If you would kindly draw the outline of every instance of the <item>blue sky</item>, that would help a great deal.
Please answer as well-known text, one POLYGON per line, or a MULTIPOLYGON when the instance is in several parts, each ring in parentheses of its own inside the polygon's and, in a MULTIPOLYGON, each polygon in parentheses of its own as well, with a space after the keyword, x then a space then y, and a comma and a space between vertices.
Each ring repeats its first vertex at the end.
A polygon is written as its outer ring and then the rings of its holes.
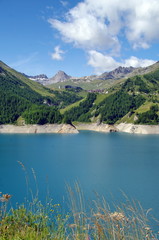
POLYGON ((119 66, 125 66, 144 67, 152 64, 159 59, 159 0, 121 0, 87 0, 83 1, 75 0, 20 0, 0 0, 0 7, 1 11, 0 18, 0 59, 10 66, 21 72, 23 72, 29 75, 34 75, 44 73, 50 77, 56 74, 57 70, 63 70, 68 74, 74 76, 82 76, 94 74, 99 74, 103 72, 112 70, 119 66))

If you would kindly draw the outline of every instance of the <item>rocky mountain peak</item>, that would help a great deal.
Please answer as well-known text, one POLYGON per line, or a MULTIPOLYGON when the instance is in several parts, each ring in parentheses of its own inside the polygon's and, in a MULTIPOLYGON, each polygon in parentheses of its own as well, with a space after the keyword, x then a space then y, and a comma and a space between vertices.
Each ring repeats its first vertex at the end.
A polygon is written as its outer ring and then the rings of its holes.
POLYGON ((110 72, 112 73, 116 73, 117 74, 122 73, 126 74, 131 72, 136 68, 130 67, 132 66, 128 67, 124 67, 120 66, 119 67, 112 71, 110 72))
POLYGON ((55 75, 54 77, 53 75, 53 77, 49 79, 49 84, 59 82, 63 82, 71 78, 72 77, 68 75, 63 71, 59 70, 55 75))
POLYGON ((105 72, 99 76, 99 78, 104 80, 111 79, 118 79, 126 77, 126 75, 134 71, 136 69, 132 67, 124 67, 120 66, 114 70, 109 72, 105 72))

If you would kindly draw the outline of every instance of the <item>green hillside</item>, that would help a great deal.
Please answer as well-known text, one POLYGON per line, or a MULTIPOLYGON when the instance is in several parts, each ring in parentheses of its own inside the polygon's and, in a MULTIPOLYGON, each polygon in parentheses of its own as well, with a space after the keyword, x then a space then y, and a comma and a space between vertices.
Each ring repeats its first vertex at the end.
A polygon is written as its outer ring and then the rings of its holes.
POLYGON ((35 82, 28 79, 21 74, 12 69, 6 65, 2 62, 0 62, 0 124, 9 123, 16 123, 19 117, 21 116, 27 119, 27 123, 38 123, 40 124, 48 122, 50 123, 62 121, 62 117, 60 113, 59 114, 59 109, 63 108, 78 101, 82 99, 82 97, 73 92, 63 91, 57 91, 51 90, 35 82), (26 117, 27 113, 29 117, 30 116, 34 115, 33 119, 26 117), (56 114, 56 117, 52 116, 56 114))
POLYGON ((94 122, 98 121, 110 124, 113 124, 122 122, 140 124, 159 124, 159 68, 154 71, 150 73, 142 75, 138 75, 119 82, 110 88, 105 95, 96 94, 96 98, 92 98, 91 104, 89 105, 89 100, 88 98, 84 101, 74 108, 70 109, 63 114, 72 121, 94 122), (86 111, 85 107, 81 107, 84 106, 89 106, 86 111), (76 115, 80 111, 80 116, 76 115))
POLYGON ((88 77, 89 78, 82 78, 78 79, 74 78, 75 79, 69 79, 63 82, 58 82, 47 86, 50 88, 53 89, 59 89, 59 87, 64 89, 66 85, 71 85, 76 87, 80 87, 84 89, 85 90, 107 89, 116 84, 125 81, 128 77, 132 77, 131 78, 138 75, 141 76, 145 74, 147 74, 157 70, 158 68, 159 70, 159 62, 156 62, 156 63, 147 67, 143 68, 137 68, 128 74, 124 75, 126 76, 121 78, 119 75, 117 78, 113 78, 107 79, 106 80, 102 79, 98 76, 96 78, 92 79, 88 77))
POLYGON ((83 122, 101 122, 110 124, 114 124, 122 122, 140 124, 159 124, 159 72, 158 63, 148 68, 147 71, 153 70, 146 74, 133 76, 124 80, 118 81, 109 88, 105 89, 105 94, 95 93, 88 93, 85 91, 76 92, 73 90, 56 90, 47 88, 35 82, 28 79, 21 74, 7 66, 2 62, 0 62, 0 124, 25 122, 23 121, 18 121, 24 119, 27 124, 62 123, 60 122, 70 123, 74 121, 83 122))
POLYGON ((85 90, 89 90, 104 89, 109 87, 116 82, 117 82, 117 80, 115 81, 111 79, 109 80, 104 80, 98 79, 89 81, 87 80, 79 80, 73 79, 75 80, 69 79, 71 80, 68 80, 64 82, 58 82, 47 86, 52 89, 56 88, 54 89, 59 89, 59 87, 61 88, 65 88, 66 85, 72 85, 70 86, 80 87, 84 89, 85 90))

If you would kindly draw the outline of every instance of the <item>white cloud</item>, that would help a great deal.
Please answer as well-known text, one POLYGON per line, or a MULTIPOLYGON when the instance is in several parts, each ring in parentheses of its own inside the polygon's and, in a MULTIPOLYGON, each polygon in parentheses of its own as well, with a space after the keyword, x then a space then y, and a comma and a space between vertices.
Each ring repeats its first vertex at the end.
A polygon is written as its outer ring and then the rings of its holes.
POLYGON ((103 54, 94 50, 90 50, 92 51, 89 51, 89 56, 88 65, 92 66, 95 70, 95 74, 100 74, 107 71, 110 71, 118 67, 120 65, 110 56, 103 55, 103 54))
POLYGON ((119 51, 121 43, 120 42, 120 35, 122 31, 122 33, 132 45, 135 48, 139 47, 142 48, 148 48, 154 40, 159 40, 159 27, 158 29, 159 21, 159 0, 130 0, 132 1, 124 0, 113 0, 109 1, 103 0, 85 0, 69 11, 66 16, 66 21, 64 22, 54 19, 48 19, 53 28, 57 29, 63 37, 64 41, 73 43, 79 47, 93 49, 100 49, 111 50, 116 48, 116 51, 119 51))
POLYGON ((145 67, 155 63, 155 61, 147 59, 140 59, 136 57, 132 56, 128 59, 126 59, 120 62, 115 60, 114 58, 108 55, 104 55, 101 53, 94 50, 90 50, 92 51, 89 51, 89 57, 88 64, 94 68, 96 74, 101 74, 101 73, 113 70, 118 67, 120 66, 127 67, 131 66, 134 67, 145 67))
POLYGON ((58 20, 54 19, 49 19, 49 23, 60 32, 65 42, 69 42, 73 43, 76 47, 101 49, 109 49, 116 48, 116 52, 120 49, 120 45, 118 40, 116 36, 115 35, 110 33, 109 28, 105 23, 105 19, 98 16, 90 9, 88 8, 87 7, 86 3, 80 3, 74 8, 69 11, 66 17, 66 22, 62 22, 58 20))
POLYGON ((154 60, 146 59, 140 59, 136 57, 132 56, 128 59, 127 58, 124 62, 124 65, 122 66, 129 67, 129 66, 136 67, 146 67, 155 63, 155 62, 154 60))
POLYGON ((54 51, 51 55, 52 59, 57 60, 63 60, 63 56, 62 56, 64 53, 64 51, 60 49, 60 46, 56 46, 54 49, 54 51))

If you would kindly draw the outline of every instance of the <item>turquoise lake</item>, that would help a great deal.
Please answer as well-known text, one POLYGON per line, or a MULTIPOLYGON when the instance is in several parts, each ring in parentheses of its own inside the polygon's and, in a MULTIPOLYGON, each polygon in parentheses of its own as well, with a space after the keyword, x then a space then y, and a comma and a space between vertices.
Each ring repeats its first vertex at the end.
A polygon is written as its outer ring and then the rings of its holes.
POLYGON ((72 185, 77 180, 80 184, 84 192, 86 199, 93 199, 96 192, 108 199, 112 198, 116 201, 123 201, 123 196, 122 191, 131 199, 139 200, 144 209, 152 208, 152 214, 159 219, 159 136, 155 135, 139 135, 116 133, 99 133, 88 131, 82 131, 78 134, 66 135, 55 134, 23 135, 18 135, 0 134, 0 191, 4 193, 8 193, 13 195, 12 199, 12 203, 22 203, 27 194, 28 187, 26 186, 25 173, 18 161, 23 163, 27 171, 27 175, 29 179, 29 186, 35 194, 35 181, 32 172, 35 172, 39 191, 39 198, 44 200, 48 189, 55 203, 63 202, 66 197, 66 184, 72 185))

